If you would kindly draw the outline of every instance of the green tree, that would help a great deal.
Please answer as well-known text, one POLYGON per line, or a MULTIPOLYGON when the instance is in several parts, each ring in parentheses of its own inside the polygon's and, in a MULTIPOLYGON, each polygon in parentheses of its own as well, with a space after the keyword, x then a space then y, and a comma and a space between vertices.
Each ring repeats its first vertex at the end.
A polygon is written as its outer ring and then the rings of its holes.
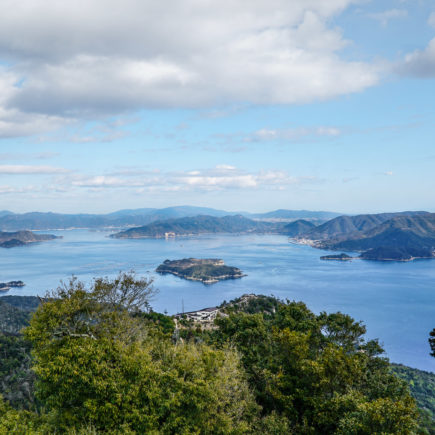
POLYGON ((217 329, 210 337, 210 341, 219 346, 225 343, 234 343, 240 352, 248 378, 265 415, 278 415, 286 418, 295 433, 305 434, 353 433, 357 434, 374 433, 412 433, 416 428, 417 413, 414 400, 410 396, 406 384, 390 373, 388 361, 381 356, 383 351, 378 342, 364 340, 365 326, 342 313, 314 315, 303 303, 287 302, 280 305, 274 315, 260 313, 250 314, 229 310, 229 315, 216 320, 217 329), (357 429, 346 432, 353 423, 357 429))
POLYGON ((128 430, 139 433, 246 433, 258 409, 244 377, 237 352, 226 346, 217 351, 204 344, 173 344, 167 334, 143 319, 140 310, 149 308, 149 298, 153 293, 150 280, 138 279, 130 274, 122 274, 114 280, 99 279, 88 289, 80 282, 74 279, 57 290, 34 314, 24 336, 33 343, 34 369, 37 376, 36 395, 47 411, 51 414, 58 430, 78 429, 88 424, 100 431, 128 430))

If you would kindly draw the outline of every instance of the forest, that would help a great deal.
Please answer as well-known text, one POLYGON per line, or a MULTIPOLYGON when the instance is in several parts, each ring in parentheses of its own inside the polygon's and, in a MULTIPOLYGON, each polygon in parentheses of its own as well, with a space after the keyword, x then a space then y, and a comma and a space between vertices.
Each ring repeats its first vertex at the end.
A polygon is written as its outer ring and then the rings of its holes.
POLYGON ((196 323, 182 317, 174 318, 152 311, 151 304, 155 290, 150 279, 138 277, 132 273, 123 273, 113 279, 97 278, 88 286, 74 278, 44 298, 34 312, 19 319, 25 327, 20 332, 3 332, 0 336, 0 374, 3 399, 0 403, 0 434, 122 434, 434 434, 435 375, 398 365, 391 365, 378 341, 365 339, 365 326, 343 313, 313 313, 304 303, 259 296, 224 302, 214 322, 196 323))

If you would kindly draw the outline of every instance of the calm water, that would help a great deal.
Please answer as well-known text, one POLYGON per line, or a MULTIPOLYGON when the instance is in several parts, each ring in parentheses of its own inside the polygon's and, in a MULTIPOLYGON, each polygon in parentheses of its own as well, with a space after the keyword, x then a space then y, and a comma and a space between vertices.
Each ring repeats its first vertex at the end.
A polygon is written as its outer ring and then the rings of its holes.
POLYGON ((429 357, 428 334, 435 326, 435 260, 423 260, 406 263, 357 261, 351 262, 326 262, 319 259, 323 252, 309 247, 289 244, 284 236, 255 235, 243 236, 204 236, 195 238, 168 240, 119 240, 107 238, 108 233, 73 230, 52 232, 64 238, 27 247, 0 250, 0 281, 22 280, 28 285, 21 289, 13 289, 7 294, 43 295, 46 290, 56 288, 61 279, 66 280, 73 274, 86 281, 99 276, 112 276, 119 272, 133 269, 140 274, 150 273, 155 276, 155 285, 160 291, 152 303, 154 310, 171 313, 180 312, 183 300, 185 311, 212 306, 247 293, 272 294, 278 297, 304 301, 313 311, 342 311, 366 323, 369 338, 380 338, 391 360, 429 371, 435 371, 435 358, 429 357), (238 280, 225 281, 209 286, 180 279, 171 275, 157 276, 152 272, 165 259, 177 259, 185 257, 222 258, 229 265, 241 268, 248 276, 238 280))

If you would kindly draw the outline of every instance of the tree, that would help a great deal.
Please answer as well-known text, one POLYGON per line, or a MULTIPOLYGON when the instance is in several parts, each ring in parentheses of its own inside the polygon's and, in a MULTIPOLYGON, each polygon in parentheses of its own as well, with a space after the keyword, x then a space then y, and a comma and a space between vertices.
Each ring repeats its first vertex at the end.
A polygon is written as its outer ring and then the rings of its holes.
POLYGON ((383 351, 378 342, 364 340, 365 327, 348 316, 341 313, 315 315, 302 303, 288 302, 279 305, 274 315, 261 313, 251 314, 229 310, 228 316, 216 319, 217 330, 211 334, 210 340, 217 345, 232 342, 241 353, 243 362, 248 378, 265 415, 278 415, 286 418, 295 433, 306 434, 346 433, 350 434, 411 433, 416 429, 417 416, 415 402, 411 397, 405 383, 390 373, 389 364, 386 358, 382 358, 383 351))
POLYGON ((57 429, 78 428, 89 423, 97 430, 144 433, 245 433, 257 411, 257 406, 249 389, 242 370, 237 352, 227 346, 218 351, 204 344, 172 344, 168 334, 153 326, 139 311, 144 308, 149 310, 150 280, 136 279, 132 274, 122 274, 114 280, 96 279, 90 289, 76 279, 59 288, 35 313, 24 335, 33 343, 34 369, 37 376, 36 395, 47 411, 52 414, 57 429))
POLYGON ((430 355, 434 357, 435 357, 435 327, 430 333, 429 343, 430 345, 431 351, 430 355))

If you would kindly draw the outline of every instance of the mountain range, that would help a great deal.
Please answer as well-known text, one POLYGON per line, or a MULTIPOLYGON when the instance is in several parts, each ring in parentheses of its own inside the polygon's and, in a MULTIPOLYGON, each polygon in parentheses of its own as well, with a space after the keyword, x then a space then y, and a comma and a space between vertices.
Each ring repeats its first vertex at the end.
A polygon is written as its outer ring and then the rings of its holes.
POLYGON ((298 219, 305 219, 323 222, 340 214, 332 212, 296 210, 280 210, 264 213, 229 212, 212 208, 188 206, 178 206, 159 209, 151 208, 129 209, 121 210, 106 214, 64 214, 48 212, 34 212, 19 214, 4 210, 0 212, 0 231, 37 230, 84 228, 90 229, 119 228, 143 226, 156 221, 203 215, 218 217, 233 215, 238 215, 257 220, 267 220, 290 221, 298 219))

